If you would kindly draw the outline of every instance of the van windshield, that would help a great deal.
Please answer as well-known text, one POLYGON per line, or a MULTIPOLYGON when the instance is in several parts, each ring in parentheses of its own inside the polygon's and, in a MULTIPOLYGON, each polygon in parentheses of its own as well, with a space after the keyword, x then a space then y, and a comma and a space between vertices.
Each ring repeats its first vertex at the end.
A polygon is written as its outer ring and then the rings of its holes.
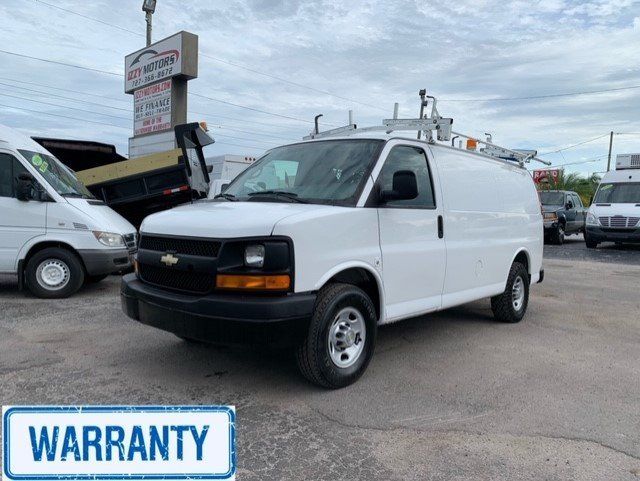
POLYGON ((595 197, 595 203, 640 203, 640 182, 635 183, 610 183, 600 184, 595 197))
POLYGON ((542 205, 564 205, 564 193, 560 192, 539 192, 540 201, 542 205))
POLYGON ((350 139, 309 142, 280 147, 271 150, 236 178, 220 196, 229 200, 315 203, 343 205, 354 205, 380 149, 384 141, 366 139, 350 139))
POLYGON ((75 174, 58 160, 50 155, 26 150, 19 150, 20 154, 25 157, 28 162, 37 169, 51 187, 55 189, 57 193, 63 196, 89 198, 95 198, 82 183, 76 178, 75 174))

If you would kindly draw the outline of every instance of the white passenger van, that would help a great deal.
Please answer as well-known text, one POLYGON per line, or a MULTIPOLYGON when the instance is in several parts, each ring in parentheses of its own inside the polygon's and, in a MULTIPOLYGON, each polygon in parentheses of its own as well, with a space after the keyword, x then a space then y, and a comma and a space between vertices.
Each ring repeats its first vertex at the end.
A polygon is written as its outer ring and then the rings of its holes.
POLYGON ((86 282, 98 281, 107 275, 130 267, 131 259, 136 247, 136 232, 134 227, 102 202, 95 199, 72 172, 32 139, 4 126, 0 126, 0 273, 17 274, 20 288, 25 286, 36 296, 46 298, 62 298, 73 294, 86 282))
POLYGON ((596 248, 600 242, 633 243, 640 243, 640 154, 622 154, 617 156, 615 171, 607 172, 602 178, 588 212, 586 219, 585 241, 588 248, 596 248))
POLYGON ((129 317, 187 339, 227 343, 254 342, 295 346, 299 369, 310 381, 333 389, 352 383, 363 373, 373 355, 377 326, 489 297, 496 320, 517 323, 526 313, 530 285, 542 280, 543 225, 540 206, 532 178, 522 164, 439 144, 431 139, 431 129, 438 129, 438 138, 449 139, 446 119, 437 117, 358 130, 353 124, 337 132, 314 134, 312 140, 274 148, 239 175, 217 199, 151 215, 143 221, 135 273, 124 276, 121 289, 123 309, 129 317), (426 141, 385 132, 416 125, 428 135, 426 141))

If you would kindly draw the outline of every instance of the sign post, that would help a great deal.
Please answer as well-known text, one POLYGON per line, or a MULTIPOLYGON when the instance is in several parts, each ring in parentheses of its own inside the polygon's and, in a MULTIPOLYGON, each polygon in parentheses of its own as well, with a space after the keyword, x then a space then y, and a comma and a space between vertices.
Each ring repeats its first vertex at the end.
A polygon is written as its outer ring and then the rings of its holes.
POLYGON ((182 31, 130 54, 125 57, 125 92, 134 96, 134 135, 129 140, 129 158, 177 148, 172 132, 174 125, 187 123, 187 82, 198 76, 198 37, 188 32, 182 31))

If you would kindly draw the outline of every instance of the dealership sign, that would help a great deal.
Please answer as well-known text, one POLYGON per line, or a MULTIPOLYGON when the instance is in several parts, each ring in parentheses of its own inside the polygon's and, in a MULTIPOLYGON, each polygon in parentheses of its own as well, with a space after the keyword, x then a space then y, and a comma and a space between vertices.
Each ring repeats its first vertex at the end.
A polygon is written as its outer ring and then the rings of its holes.
POLYGON ((139 89, 134 92, 134 136, 165 131, 171 129, 171 108, 172 80, 168 79, 139 89))
POLYGON ((562 176, 563 169, 540 169, 536 170, 533 170, 532 174, 533 178, 535 184, 557 184, 562 176))
POLYGON ((235 479, 235 408, 230 406, 20 406, 16 407, 3 407, 3 477, 8 480, 138 480, 235 479))
POLYGON ((135 52, 125 57, 125 92, 130 93, 135 90, 156 82, 174 77, 179 77, 187 80, 197 78, 197 53, 198 43, 196 35, 183 31, 135 52))

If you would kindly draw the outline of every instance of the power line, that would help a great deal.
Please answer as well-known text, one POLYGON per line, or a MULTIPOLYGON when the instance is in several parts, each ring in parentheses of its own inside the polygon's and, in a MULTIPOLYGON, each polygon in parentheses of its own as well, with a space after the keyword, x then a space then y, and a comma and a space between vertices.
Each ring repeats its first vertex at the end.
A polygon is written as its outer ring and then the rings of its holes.
POLYGON ((4 107, 10 109, 20 110, 35 113, 56 117, 68 119, 83 122, 85 122, 102 125, 129 130, 130 130, 130 127, 125 127, 117 125, 104 122, 89 120, 80 118, 61 115, 37 110, 29 109, 22 107, 17 107, 9 105, 4 104, 0 104, 0 107, 4 107))
POLYGON ((68 63, 32 56, 21 54, 0 49, 0 53, 4 53, 5 54, 44 62, 68 67, 73 68, 85 70, 116 76, 122 77, 123 73, 117 73, 105 70, 68 63))
MULTIPOLYGON (((211 60, 222 63, 279 81, 294 86, 337 98, 343 100, 383 111, 387 111, 377 105, 371 104, 335 94, 331 92, 299 83, 245 66, 240 64, 215 57, 200 51, 200 55, 211 60)), ((144 37, 145 35, 139 32, 89 16, 39 0, 34 1, 50 7, 105 25, 139 36, 144 37)))
MULTIPOLYGON (((273 116, 308 123, 313 123, 313 121, 294 117, 267 111, 223 100, 210 97, 200 94, 189 92, 189 95, 203 98, 239 108, 245 109, 273 116)), ((65 63, 28 55, 19 54, 0 49, 0 53, 3 53, 20 57, 64 66, 79 69, 102 73, 111 75, 122 76, 122 73, 117 73, 74 64, 65 63)), ((334 124, 323 123, 326 125, 335 126, 334 124)))
POLYGON ((636 89, 640 88, 640 85, 597 90, 565 93, 550 94, 533 96, 521 97, 499 98, 491 98, 459 99, 438 99, 439 102, 494 102, 509 101, 532 100, 552 98, 574 96, 586 95, 603 93, 636 89))
POLYGON ((335 94, 331 92, 295 82, 281 77, 247 67, 243 65, 218 58, 204 53, 205 52, 199 51, 200 55, 206 58, 238 68, 260 75, 291 85, 333 97, 353 103, 376 109, 382 111, 387 111, 387 109, 382 108, 382 107, 335 94))
POLYGON ((102 20, 79 13, 62 7, 45 2, 41 0, 34 0, 37 2, 52 8, 56 9, 75 15, 79 16, 83 18, 109 26, 135 35, 144 37, 146 35, 115 24, 110 23, 102 20))
POLYGON ((17 96, 3 93, 0 92, 0 96, 8 97, 46 105, 52 106, 60 108, 64 108, 97 115, 101 115, 114 118, 126 120, 130 121, 132 118, 112 115, 84 109, 67 106, 57 104, 34 99, 30 99, 26 97, 17 96))
MULTIPOLYGON (((20 84, 24 84, 42 87, 77 94, 96 97, 116 101, 129 103, 131 99, 127 98, 117 98, 109 96, 92 93, 85 92, 81 92, 77 90, 58 87, 45 84, 38 83, 4 77, 0 77, 0 80, 15 82, 19 82, 20 84)), ((25 89, 22 87, 15 86, 8 84, 1 84, 4 85, 9 85, 15 88, 20 88, 25 89)), ((124 110, 130 111, 130 109, 121 109, 124 110)), ((48 93, 47 93, 47 95, 53 95, 48 93)))
POLYGON ((541 153, 538 155, 547 155, 556 153, 571 149, 581 145, 595 141, 608 136, 611 135, 607 133, 594 138, 577 143, 563 148, 552 151, 541 153))

